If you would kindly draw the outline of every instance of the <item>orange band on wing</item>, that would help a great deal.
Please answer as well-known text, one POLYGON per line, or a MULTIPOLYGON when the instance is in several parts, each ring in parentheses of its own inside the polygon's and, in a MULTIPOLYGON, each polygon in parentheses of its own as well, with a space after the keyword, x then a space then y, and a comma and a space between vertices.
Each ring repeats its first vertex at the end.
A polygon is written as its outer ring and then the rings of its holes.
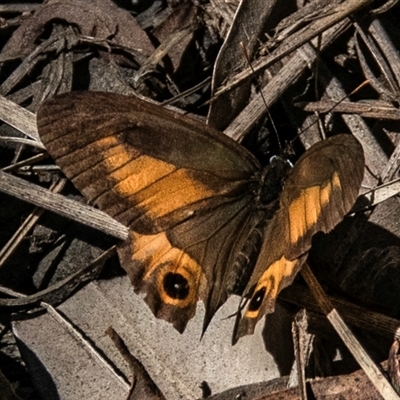
POLYGON ((178 209, 201 200, 212 197, 214 192, 204 184, 192 178, 187 170, 183 169, 179 169, 171 173, 134 196, 134 200, 138 207, 147 211, 149 217, 158 218, 168 214, 178 209), (159 195, 163 192, 163 196, 159 195))
POLYGON ((161 299, 164 303, 180 307, 185 307, 198 301, 200 282, 204 275, 201 266, 183 250, 173 247, 166 236, 164 232, 154 235, 141 235, 131 231, 131 239, 130 243, 132 256, 132 259, 139 262, 146 267, 142 278, 144 282, 150 280, 154 281, 161 299), (168 273, 178 274, 188 282, 188 295, 184 298, 174 298, 168 295, 164 286, 164 279, 168 273))
MULTIPOLYGON (((178 169, 173 165, 146 155, 140 155, 136 158, 132 158, 132 154, 128 152, 123 144, 119 144, 117 138, 110 137, 101 140, 105 147, 103 165, 107 170, 109 179, 116 183, 112 190, 123 198, 128 198, 139 208, 145 211, 149 218, 160 218, 178 209, 203 199, 211 197, 214 193, 209 187, 192 177, 190 171, 183 169, 178 169)), ((90 184, 85 190, 90 191, 90 184)))
MULTIPOLYGON (((264 298, 268 297, 270 303, 275 303, 275 299, 282 288, 286 286, 287 281, 295 276, 295 270, 298 266, 298 260, 296 259, 292 261, 288 260, 283 255, 281 258, 269 266, 261 276, 252 294, 257 294, 262 288, 266 288, 264 298)), ((257 318, 260 312, 260 308, 253 311, 247 310, 244 315, 245 318, 257 318)))
POLYGON ((120 144, 115 137, 108 137, 107 140, 116 142, 114 147, 104 151, 104 163, 105 167, 109 172, 109 176, 116 184, 115 189, 121 196, 126 198, 137 192, 146 188, 159 179, 169 174, 177 168, 173 165, 146 155, 140 155, 136 158, 132 158, 132 152, 128 152, 124 144, 120 144))
POLYGON ((322 186, 313 186, 306 189, 302 190, 300 196, 292 201, 288 208, 290 233, 289 231, 290 243, 296 244, 308 231, 312 227, 316 224, 322 212, 322 210, 330 201, 332 192, 336 190, 341 190, 341 185, 339 177, 336 172, 332 177, 332 179, 322 186))
POLYGON ((116 185, 115 190, 123 197, 127 198, 138 192, 147 188, 155 182, 173 172, 176 168, 175 166, 148 156, 142 155, 141 156, 122 165, 119 170, 110 174, 110 177, 119 183, 116 185))

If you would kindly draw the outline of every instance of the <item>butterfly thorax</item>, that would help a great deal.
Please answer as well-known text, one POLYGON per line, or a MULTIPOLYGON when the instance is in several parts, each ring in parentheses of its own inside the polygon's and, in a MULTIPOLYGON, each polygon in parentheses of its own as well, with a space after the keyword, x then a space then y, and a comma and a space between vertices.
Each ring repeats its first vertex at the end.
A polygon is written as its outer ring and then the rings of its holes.
POLYGON ((267 212, 266 219, 270 219, 278 207, 278 202, 279 196, 283 188, 283 183, 291 167, 291 163, 286 159, 280 156, 273 156, 270 161, 270 162, 263 170, 261 174, 257 198, 260 204, 260 207, 267 212))

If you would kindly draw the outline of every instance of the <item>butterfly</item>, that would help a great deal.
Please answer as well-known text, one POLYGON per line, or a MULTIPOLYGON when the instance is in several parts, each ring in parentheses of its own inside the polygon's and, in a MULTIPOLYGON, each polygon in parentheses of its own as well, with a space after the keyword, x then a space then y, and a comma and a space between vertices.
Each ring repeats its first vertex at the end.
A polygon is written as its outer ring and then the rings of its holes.
POLYGON ((195 314, 198 300, 205 303, 204 331, 216 312, 232 293, 242 294, 243 314, 239 312, 233 335, 233 343, 245 335, 253 333, 257 323, 265 314, 273 312, 277 296, 282 289, 290 284, 306 259, 313 235, 319 231, 328 232, 349 212, 357 197, 364 173, 364 155, 360 143, 351 135, 337 135, 316 144, 303 154, 292 169, 281 157, 274 157, 268 166, 262 168, 257 160, 249 151, 220 132, 202 123, 141 100, 112 93, 90 92, 73 92, 45 101, 37 113, 38 131, 46 149, 67 176, 89 201, 129 228, 129 239, 119 246, 118 252, 121 264, 126 271, 136 292, 145 294, 144 299, 156 317, 169 321, 179 332, 183 332, 188 322, 195 314))

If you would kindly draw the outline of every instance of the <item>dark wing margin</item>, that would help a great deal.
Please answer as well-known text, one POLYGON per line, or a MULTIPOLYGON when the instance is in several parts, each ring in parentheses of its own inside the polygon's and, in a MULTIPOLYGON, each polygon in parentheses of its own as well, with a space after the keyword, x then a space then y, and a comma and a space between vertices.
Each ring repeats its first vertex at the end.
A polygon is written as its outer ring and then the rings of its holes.
POLYGON ((311 147, 298 161, 286 180, 281 196, 279 209, 266 229, 264 241, 254 270, 243 296, 249 300, 243 315, 238 314, 233 337, 234 344, 241 336, 253 333, 256 324, 265 314, 273 312, 277 296, 281 290, 290 284, 306 259, 313 235, 319 231, 328 232, 334 228, 350 210, 356 199, 363 179, 365 162, 361 145, 352 135, 337 135, 311 147))

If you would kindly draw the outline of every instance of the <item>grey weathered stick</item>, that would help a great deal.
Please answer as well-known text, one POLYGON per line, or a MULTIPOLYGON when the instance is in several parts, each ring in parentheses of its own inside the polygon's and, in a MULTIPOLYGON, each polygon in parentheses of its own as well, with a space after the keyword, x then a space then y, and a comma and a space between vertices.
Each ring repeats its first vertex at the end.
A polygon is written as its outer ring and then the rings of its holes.
MULTIPOLYGON (((278 100, 282 93, 300 77, 303 73, 315 60, 317 56, 316 52, 310 54, 305 52, 302 48, 297 51, 284 65, 281 69, 268 83, 262 90, 264 100, 260 94, 256 96, 224 131, 225 134, 235 140, 241 140, 252 127, 266 111, 265 101, 268 107, 278 100)), ((324 49, 336 39, 348 25, 348 21, 342 21, 333 28, 325 32, 322 37, 321 46, 321 50, 324 49)))
POLYGON ((0 96, 0 120, 2 120, 11 126, 17 129, 37 142, 36 147, 45 148, 41 142, 37 131, 35 114, 27 110, 2 96, 0 96))
POLYGON ((252 64, 253 69, 247 68, 238 74, 223 87, 214 94, 217 96, 233 89, 247 79, 253 76, 284 57, 329 28, 372 2, 372 0, 348 0, 340 4, 326 15, 314 21, 304 30, 296 33, 288 37, 274 52, 267 56, 259 59, 252 64))
POLYGON ((302 275, 313 294, 318 304, 355 359, 373 384, 385 400, 395 400, 400 398, 382 372, 373 362, 360 344, 350 330, 337 311, 333 306, 325 293, 313 274, 307 263, 305 263, 301 270, 302 275))
POLYGON ((120 239, 126 240, 128 236, 128 228, 118 222, 103 212, 94 208, 77 202, 59 194, 54 193, 37 185, 32 184, 24 180, 11 175, 0 170, 0 191, 35 205, 91 227, 120 239))
MULTIPOLYGON (((4 246, 0 250, 0 269, 17 248, 21 242, 36 224, 45 209, 37 207, 31 211, 30 215, 23 221, 21 225, 4 246)), ((67 179, 65 178, 53 184, 49 191, 56 193, 60 192, 65 185, 67 179)))
MULTIPOLYGON (((347 300, 338 296, 328 296, 329 300, 335 309, 339 310, 340 314, 344 317, 348 324, 364 331, 390 339, 396 338, 400 339, 400 322, 399 320, 371 310, 367 308, 354 304, 347 300)), ((322 310, 316 303, 314 298, 310 292, 303 287, 305 286, 294 283, 279 295, 280 299, 306 309, 314 313, 318 313, 322 310)))

